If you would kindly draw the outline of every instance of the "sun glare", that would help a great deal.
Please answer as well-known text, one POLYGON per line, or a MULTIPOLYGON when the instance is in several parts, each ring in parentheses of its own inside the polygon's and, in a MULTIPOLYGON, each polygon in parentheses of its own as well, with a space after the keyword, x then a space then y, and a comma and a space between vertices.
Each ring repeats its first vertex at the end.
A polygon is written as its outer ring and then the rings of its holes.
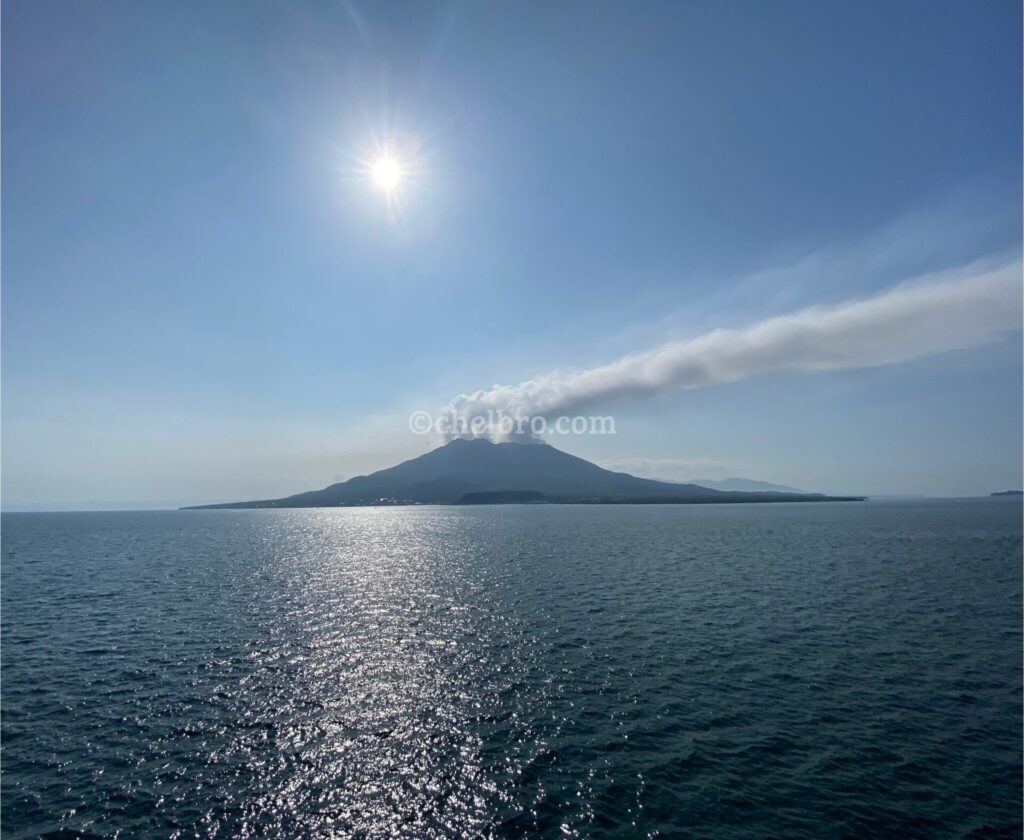
POLYGON ((398 185, 402 176, 402 169, 398 162, 387 154, 377 159, 374 163, 371 169, 373 178, 380 187, 389 192, 395 189, 398 185))
POLYGON ((354 148, 350 151, 339 148, 347 166, 342 177, 353 186, 358 184, 359 188, 352 196, 361 196, 361 200, 372 198, 366 205, 366 210, 393 224, 401 221, 418 199, 422 197, 428 182, 423 144, 415 137, 370 130, 361 150, 354 148))

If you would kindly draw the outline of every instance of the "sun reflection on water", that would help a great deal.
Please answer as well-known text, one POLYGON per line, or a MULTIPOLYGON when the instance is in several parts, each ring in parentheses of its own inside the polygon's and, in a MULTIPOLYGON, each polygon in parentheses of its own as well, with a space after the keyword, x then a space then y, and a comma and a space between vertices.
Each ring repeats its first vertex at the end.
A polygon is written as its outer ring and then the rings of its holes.
POLYGON ((493 607, 490 583, 463 560, 474 551, 455 521, 421 520, 377 508, 339 512, 315 512, 291 519, 291 532, 279 536, 289 550, 277 567, 279 621, 271 648, 257 653, 262 660, 248 688, 264 696, 270 681, 274 700, 258 711, 229 751, 246 754, 265 787, 261 795, 249 801, 243 829, 259 835, 270 820, 277 828, 331 834, 377 836, 400 834, 421 837, 483 834, 501 808, 501 792, 486 764, 480 728, 497 715, 494 703, 517 679, 514 660, 494 672, 494 678, 481 680, 488 663, 488 641, 499 641, 509 619, 493 607))

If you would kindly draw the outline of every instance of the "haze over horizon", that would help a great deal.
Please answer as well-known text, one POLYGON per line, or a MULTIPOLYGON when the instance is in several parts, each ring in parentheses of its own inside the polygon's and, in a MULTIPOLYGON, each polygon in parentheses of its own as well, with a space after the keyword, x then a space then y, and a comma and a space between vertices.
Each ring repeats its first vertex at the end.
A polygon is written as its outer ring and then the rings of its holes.
POLYGON ((215 501, 281 497, 393 465, 441 443, 407 428, 412 410, 478 412, 492 406, 542 416, 581 412, 615 416, 616 435, 548 437, 553 446, 605 466, 663 479, 746 477, 829 493, 980 495, 1021 487, 1021 9, 1015 4, 900 3, 871 16, 852 1, 811 10, 805 4, 653 3, 641 7, 575 2, 492 7, 457 3, 207 6, 6 2, 3 21, 2 498, 4 509, 110 500, 215 501))

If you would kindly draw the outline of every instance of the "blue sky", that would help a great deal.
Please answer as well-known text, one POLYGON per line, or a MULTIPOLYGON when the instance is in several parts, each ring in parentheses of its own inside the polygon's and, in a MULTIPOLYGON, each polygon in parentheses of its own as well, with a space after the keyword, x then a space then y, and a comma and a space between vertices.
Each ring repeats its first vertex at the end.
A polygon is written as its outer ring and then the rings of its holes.
MULTIPOLYGON (((458 394, 604 364, 663 344, 874 295, 934 274, 1019 265, 1021 245, 1021 7, 1010 2, 359 3, 79 3, 9 0, 3 8, 3 500, 5 505, 103 500, 211 500, 285 495, 389 465, 437 443, 408 432, 409 411, 440 408, 458 394), (363 170, 385 141, 414 169, 395 212, 363 170)), ((1011 329, 973 346, 893 363, 823 371, 781 370, 708 387, 611 402, 617 435, 562 438, 555 445, 601 463, 667 478, 746 476, 826 491, 967 494, 1021 485, 1021 336, 1011 329)))

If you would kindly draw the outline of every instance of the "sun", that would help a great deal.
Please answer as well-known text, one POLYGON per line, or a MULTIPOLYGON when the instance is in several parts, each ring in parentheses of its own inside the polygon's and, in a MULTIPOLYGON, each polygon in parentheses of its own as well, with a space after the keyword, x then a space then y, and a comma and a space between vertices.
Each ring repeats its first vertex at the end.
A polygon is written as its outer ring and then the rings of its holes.
POLYGON ((366 210, 389 223, 400 223, 412 208, 429 192, 431 182, 424 142, 417 137, 370 130, 363 145, 349 148, 337 147, 344 167, 340 174, 348 185, 360 187, 351 195, 362 200, 373 199, 366 203, 366 210))
POLYGON ((381 188, 388 192, 395 190, 402 179, 402 168, 398 161, 389 155, 385 154, 379 157, 373 164, 371 168, 371 173, 374 180, 381 188))

